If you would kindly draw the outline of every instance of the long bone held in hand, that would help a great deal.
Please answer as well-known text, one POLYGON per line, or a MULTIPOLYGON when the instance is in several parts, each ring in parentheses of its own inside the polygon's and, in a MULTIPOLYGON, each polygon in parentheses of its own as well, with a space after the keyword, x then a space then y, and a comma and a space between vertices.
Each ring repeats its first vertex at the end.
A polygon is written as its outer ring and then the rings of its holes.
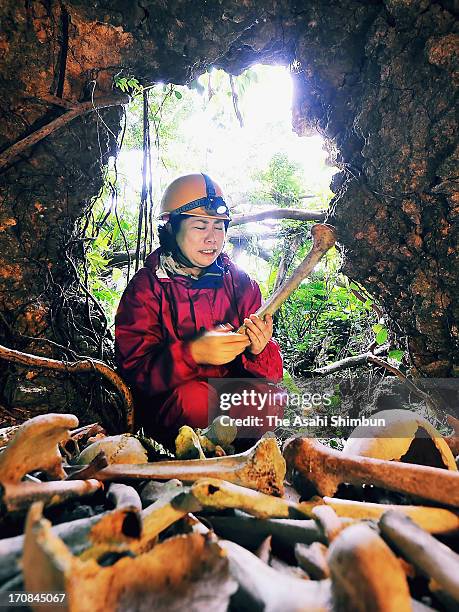
POLYGON ((254 446, 243 453, 231 456, 226 456, 202 460, 166 461, 137 465, 112 465, 105 468, 96 474, 95 478, 103 481, 110 480, 148 479, 163 480, 178 479, 185 482, 192 482, 204 478, 215 478, 224 480, 272 495, 282 496, 284 490, 283 485, 286 469, 285 462, 274 438, 263 438, 254 446))
MULTIPOLYGON (((332 225, 325 224, 314 224, 311 229, 313 240, 313 244, 312 248, 306 257, 290 276, 254 314, 262 318, 267 314, 273 315, 288 298, 299 286, 303 279, 309 275, 320 260, 325 254, 336 243, 336 232, 332 225)), ((243 325, 236 331, 239 333, 245 333, 245 325, 243 325)))
POLYGON ((333 496, 341 483, 348 483, 356 485, 369 484, 431 500, 447 505, 459 506, 459 473, 423 465, 411 464, 354 456, 347 456, 312 439, 296 437, 286 442, 284 449, 284 453, 288 466, 297 470, 314 484, 319 494, 325 496, 333 496))

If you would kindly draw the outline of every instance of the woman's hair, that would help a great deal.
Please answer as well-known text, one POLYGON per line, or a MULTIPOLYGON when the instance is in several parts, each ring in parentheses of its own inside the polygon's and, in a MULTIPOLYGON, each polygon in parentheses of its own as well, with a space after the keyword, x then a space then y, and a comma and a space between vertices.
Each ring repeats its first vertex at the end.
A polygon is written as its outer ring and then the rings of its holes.
POLYGON ((182 215, 172 217, 169 221, 173 232, 169 232, 167 227, 167 223, 160 224, 158 230, 158 234, 160 245, 165 253, 172 253, 177 250, 176 234, 178 233, 181 224, 184 219, 182 215))
MULTIPOLYGON (((178 215, 170 218, 169 222, 172 230, 170 233, 167 227, 167 223, 159 225, 158 234, 160 245, 165 253, 174 253, 177 249, 176 236, 180 228, 180 226, 186 215, 178 215)), ((225 229, 225 233, 227 232, 229 224, 229 220, 224 220, 225 229)))

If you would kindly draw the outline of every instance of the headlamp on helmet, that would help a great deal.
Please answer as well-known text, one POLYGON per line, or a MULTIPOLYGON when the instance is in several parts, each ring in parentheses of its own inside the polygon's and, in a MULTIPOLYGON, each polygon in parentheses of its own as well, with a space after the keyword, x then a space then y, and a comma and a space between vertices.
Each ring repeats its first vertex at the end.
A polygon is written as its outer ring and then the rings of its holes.
POLYGON ((167 218, 171 219, 176 218, 180 215, 187 215, 211 218, 221 218, 226 221, 230 221, 229 208, 224 199, 222 190, 219 185, 210 179, 208 175, 201 173, 181 176, 176 179, 168 186, 163 195, 160 212, 160 218, 167 218))
POLYGON ((197 208, 205 208, 210 214, 219 215, 229 215, 229 209, 223 197, 216 195, 214 186, 211 179, 206 174, 202 173, 205 181, 206 189, 206 196, 192 201, 185 204, 170 212, 171 216, 179 215, 190 211, 197 208))

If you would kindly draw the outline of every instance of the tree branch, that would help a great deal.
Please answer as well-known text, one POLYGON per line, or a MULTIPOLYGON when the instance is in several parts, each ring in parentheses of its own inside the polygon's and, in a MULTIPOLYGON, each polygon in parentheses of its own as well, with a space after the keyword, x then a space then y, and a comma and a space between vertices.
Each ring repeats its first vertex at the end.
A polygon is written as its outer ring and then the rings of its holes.
POLYGON ((373 353, 368 352, 340 360, 332 364, 319 368, 313 370, 313 373, 326 375, 338 372, 342 370, 364 364, 368 362, 370 357, 376 355, 383 354, 388 351, 389 345, 383 345, 383 346, 376 348, 373 353))
POLYGON ((425 392, 420 389, 410 380, 396 367, 377 357, 374 354, 369 356, 368 361, 376 365, 384 368, 392 373, 406 384, 411 391, 419 398, 426 402, 426 405, 432 409, 436 416, 442 415, 442 411, 435 401, 425 392))
MULTIPOLYGON (((128 257, 128 253, 131 260, 135 257, 135 250, 131 250, 128 252, 124 251, 114 252, 109 255, 110 259, 108 260, 107 267, 111 268, 116 267, 122 267, 127 265, 129 260, 128 257)), ((236 248, 248 249, 250 241, 250 237, 238 234, 234 236, 228 236, 228 242, 232 244, 236 248)), ((254 255, 258 256, 268 262, 271 260, 271 254, 265 249, 257 247, 253 249, 254 255)))
POLYGON ((231 222, 231 226, 241 225, 243 224, 266 219, 290 219, 304 221, 310 221, 323 222, 326 217, 326 211, 309 211, 301 209, 285 208, 278 207, 280 208, 273 208, 260 211, 240 214, 234 216, 231 222))
MULTIPOLYGON (((227 240, 237 249, 241 249, 246 250, 252 246, 249 237, 238 235, 240 236, 230 236, 227 240)), ((252 250, 252 254, 264 260, 269 263, 271 259, 272 255, 265 249, 257 245, 252 250)))
POLYGON ((109 254, 110 258, 107 263, 107 267, 122 267, 128 265, 129 261, 132 261, 136 254, 136 250, 129 250, 128 252, 126 251, 114 252, 109 254))
POLYGON ((349 287, 343 282, 338 279, 335 281, 335 285, 345 289, 350 292, 360 301, 365 304, 369 298, 372 302, 371 307, 377 316, 381 323, 384 319, 384 314, 382 310, 374 303, 372 298, 368 294, 364 295, 361 291, 356 290, 349 287))
POLYGON ((405 383, 410 390, 418 397, 425 402, 428 407, 434 412, 437 417, 442 416, 442 411, 433 398, 432 398, 425 392, 420 389, 404 374, 396 367, 390 364, 377 356, 389 350, 388 344, 375 349, 373 353, 369 352, 344 359, 327 366, 313 370, 314 373, 325 375, 334 373, 341 370, 366 363, 372 363, 389 371, 405 383))
MULTIPOLYGON (((31 134, 21 139, 9 147, 0 154, 0 169, 7 164, 20 153, 40 141, 53 132, 67 124, 75 118, 93 110, 101 108, 125 104, 129 103, 129 98, 125 96, 121 97, 111 97, 101 98, 97 100, 78 103, 72 108, 49 123, 35 131, 31 134)), ((49 102, 56 104, 55 96, 47 98, 49 102)), ((63 102, 64 107, 68 105, 63 102)))

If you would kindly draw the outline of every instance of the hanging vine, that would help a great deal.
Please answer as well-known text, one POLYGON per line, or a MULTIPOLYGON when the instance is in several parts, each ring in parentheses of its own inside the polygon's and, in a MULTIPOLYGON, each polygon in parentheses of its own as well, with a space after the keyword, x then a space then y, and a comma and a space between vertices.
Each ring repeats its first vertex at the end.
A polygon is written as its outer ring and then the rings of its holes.
POLYGON ((150 133, 149 108, 149 90, 143 90, 143 151, 142 174, 142 187, 138 218, 138 224, 136 248, 135 261, 135 272, 139 269, 141 261, 145 259, 147 253, 152 249, 153 243, 153 220, 154 216, 153 211, 152 178, 151 146, 150 133))

